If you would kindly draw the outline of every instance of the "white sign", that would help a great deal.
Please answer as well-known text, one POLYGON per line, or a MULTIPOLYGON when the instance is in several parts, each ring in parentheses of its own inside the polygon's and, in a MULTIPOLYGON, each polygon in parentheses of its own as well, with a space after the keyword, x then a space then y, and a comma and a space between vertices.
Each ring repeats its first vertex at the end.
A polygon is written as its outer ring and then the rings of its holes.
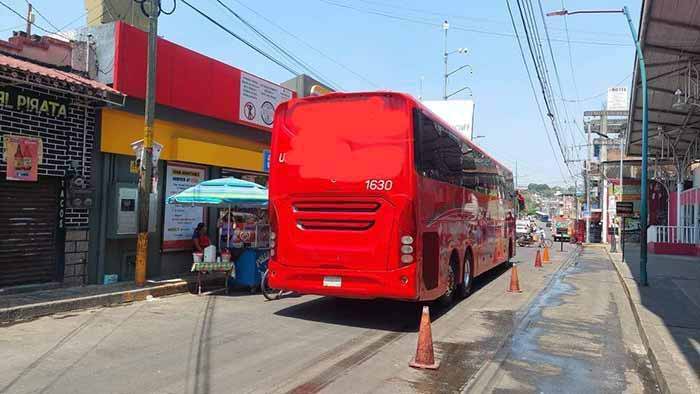
MULTIPOLYGON (((165 206, 162 249, 167 250, 181 250, 190 248, 193 232, 197 224, 204 221, 204 208, 179 204, 166 204, 165 206)), ((166 172, 166 186, 165 195, 166 199, 171 196, 179 193, 205 180, 205 168, 193 167, 181 165, 168 164, 166 172)))
MULTIPOLYGON (((157 167, 157 163, 163 148, 163 145, 153 140, 153 144, 152 157, 153 165, 157 167)), ((131 143, 132 150, 135 152, 136 160, 140 160, 142 156, 143 144, 143 139, 131 143)))
POLYGON ((612 87, 608 88, 607 97, 607 104, 606 109, 609 111, 624 111, 628 110, 628 94, 627 87, 612 87))
POLYGON ((253 75, 241 71, 239 115, 240 120, 258 125, 264 127, 271 128, 273 124, 275 109, 279 103, 288 100, 292 98, 292 91, 270 82, 264 80, 253 75))
POLYGON ((422 103, 429 108, 433 112, 453 127, 465 137, 471 141, 473 137, 474 109, 475 105, 473 100, 441 100, 439 101, 423 101, 422 103))

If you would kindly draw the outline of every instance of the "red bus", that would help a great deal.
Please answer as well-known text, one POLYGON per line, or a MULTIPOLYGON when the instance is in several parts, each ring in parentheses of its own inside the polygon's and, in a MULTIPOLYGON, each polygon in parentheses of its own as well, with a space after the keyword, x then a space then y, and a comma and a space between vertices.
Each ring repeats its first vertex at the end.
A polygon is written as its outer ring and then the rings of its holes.
POLYGON ((457 295, 468 296, 473 278, 510 259, 515 253, 514 209, 515 195, 511 172, 465 138, 409 95, 387 92, 334 93, 323 96, 294 99, 280 105, 276 111, 272 138, 270 174, 271 258, 269 265, 269 286, 308 294, 327 295, 351 298, 385 298, 418 301, 441 299, 449 302, 457 295))

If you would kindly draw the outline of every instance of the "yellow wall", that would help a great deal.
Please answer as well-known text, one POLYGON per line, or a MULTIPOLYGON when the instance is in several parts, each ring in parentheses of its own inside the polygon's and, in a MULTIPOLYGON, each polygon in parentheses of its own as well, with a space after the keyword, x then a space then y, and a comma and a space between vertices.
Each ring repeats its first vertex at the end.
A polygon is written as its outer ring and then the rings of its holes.
MULTIPOLYGON (((255 171, 262 171, 263 161, 262 150, 269 148, 264 145, 218 132, 186 126, 181 124, 166 121, 156 120, 154 128, 154 140, 164 146, 160 160, 173 160, 210 165, 255 171)), ((144 118, 141 116, 113 109, 102 109, 102 125, 101 144, 100 148, 102 152, 134 156, 130 144, 143 138, 144 118)))

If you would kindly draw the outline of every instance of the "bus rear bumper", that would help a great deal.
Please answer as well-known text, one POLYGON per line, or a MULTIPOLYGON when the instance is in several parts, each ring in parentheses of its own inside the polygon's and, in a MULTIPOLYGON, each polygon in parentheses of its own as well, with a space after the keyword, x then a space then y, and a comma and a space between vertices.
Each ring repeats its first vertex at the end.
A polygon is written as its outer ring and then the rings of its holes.
POLYGON ((274 260, 269 263, 269 280, 271 288, 280 288, 297 292, 303 294, 310 294, 348 298, 367 299, 382 298, 404 300, 417 300, 416 267, 412 264, 395 270, 385 271, 364 271, 324 268, 308 268, 285 266, 274 260))

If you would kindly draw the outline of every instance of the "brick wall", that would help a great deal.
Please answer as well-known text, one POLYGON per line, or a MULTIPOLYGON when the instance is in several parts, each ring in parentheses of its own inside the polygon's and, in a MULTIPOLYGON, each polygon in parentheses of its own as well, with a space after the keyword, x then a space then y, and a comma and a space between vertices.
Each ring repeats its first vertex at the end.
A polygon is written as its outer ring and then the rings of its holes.
MULTIPOLYGON (((25 85, 16 85, 15 87, 53 97, 57 99, 70 100, 67 117, 63 118, 53 118, 0 107, 0 135, 9 134, 23 135, 42 138, 43 147, 43 159, 38 169, 39 175, 59 177, 63 177, 72 161, 76 161, 85 168, 83 172, 89 185, 91 159, 95 138, 95 106, 86 106, 85 99, 43 88, 25 85), (85 144, 85 153, 82 152, 85 144)), ((72 284, 81 284, 86 282, 88 209, 70 209, 66 210, 66 229, 65 282, 72 284)), ((0 172, 6 172, 6 163, 0 159, 0 172)), ((0 75, 9 75, 9 71, 0 68, 0 75)), ((0 153, 4 148, 0 137, 0 153)), ((22 72, 14 78, 23 78, 22 72)))

